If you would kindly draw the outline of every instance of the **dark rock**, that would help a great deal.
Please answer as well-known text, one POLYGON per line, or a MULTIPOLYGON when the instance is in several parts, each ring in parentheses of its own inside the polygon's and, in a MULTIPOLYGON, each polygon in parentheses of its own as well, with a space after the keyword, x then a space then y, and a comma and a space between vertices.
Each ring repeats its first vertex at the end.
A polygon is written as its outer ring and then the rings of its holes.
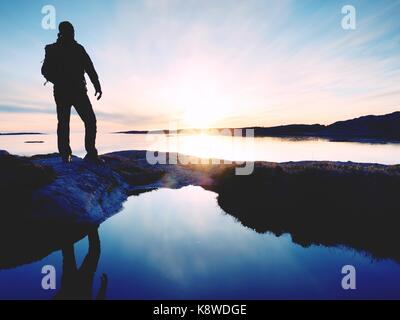
MULTIPOLYGON (((367 253, 376 258, 390 258, 400 262, 400 253, 397 247, 400 237, 397 229, 400 222, 400 202, 396 201, 400 183, 400 166, 329 162, 316 162, 278 163, 256 162, 253 175, 237 177, 234 164, 150 165, 146 159, 146 151, 120 151, 101 156, 105 164, 96 165, 75 157, 70 164, 63 164, 57 154, 35 156, 31 158, 16 157, 1 151, 0 162, 0 194, 2 206, 0 232, 0 268, 5 268, 39 259, 60 247, 65 241, 78 240, 90 226, 97 225, 120 210, 127 197, 160 188, 179 188, 189 185, 199 185, 218 194, 218 202, 222 209, 235 217, 244 225, 260 233, 271 232, 277 235, 288 233, 292 236, 293 241, 302 245, 346 246, 367 253)), ((166 154, 167 159, 177 154, 166 154)))

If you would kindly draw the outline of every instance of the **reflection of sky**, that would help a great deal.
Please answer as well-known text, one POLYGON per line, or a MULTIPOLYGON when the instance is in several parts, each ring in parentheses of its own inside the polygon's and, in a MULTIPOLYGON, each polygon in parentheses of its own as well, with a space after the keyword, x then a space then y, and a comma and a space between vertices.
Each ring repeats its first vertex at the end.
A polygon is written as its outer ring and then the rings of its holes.
MULTIPOLYGON (((224 213, 218 206, 215 200, 216 195, 196 187, 188 187, 180 190, 162 190, 142 195, 138 198, 132 198, 127 202, 123 213, 114 217, 102 230, 103 251, 118 252, 112 260, 103 259, 100 268, 112 268, 119 269, 121 265, 126 277, 131 277, 132 269, 139 273, 134 277, 140 284, 143 271, 147 280, 151 279, 150 289, 146 292, 146 297, 184 297, 219 298, 302 297, 347 297, 340 289, 341 267, 346 264, 353 263, 360 269, 361 279, 371 276, 374 283, 375 273, 383 269, 398 277, 400 273, 400 268, 392 262, 371 263, 369 259, 351 251, 314 247, 307 249, 292 244, 289 236, 277 237, 268 234, 262 235, 244 227, 231 216, 224 213), (140 270, 136 269, 135 265, 140 265, 140 270), (124 258, 118 263, 120 255, 124 258)), ((361 284, 363 290, 359 296, 381 295, 380 289, 390 290, 392 284, 390 280, 371 289, 361 284)))
MULTIPOLYGON (((378 144, 335 142, 319 139, 295 140, 267 137, 251 139, 236 137, 199 135, 195 136, 182 135, 178 137, 171 135, 136 135, 114 134, 98 134, 97 145, 100 154, 124 150, 152 150, 169 152, 178 152, 182 154, 206 158, 235 160, 284 162, 291 161, 316 160, 345 161, 388 164, 398 164, 400 157, 400 144, 378 144)), ((4 149, 13 154, 30 156, 31 155, 53 153, 57 148, 56 135, 48 135, 8 136, 0 136, 0 149, 4 149), (26 144, 25 141, 39 141, 45 141, 39 144, 26 144)), ((71 138, 71 143, 74 155, 82 157, 86 154, 84 148, 84 133, 72 133, 71 138)))
MULTIPOLYGON (((376 262, 354 251, 320 247, 303 248, 291 242, 290 236, 286 235, 278 238, 269 234, 258 234, 242 225, 218 207, 215 194, 196 187, 186 187, 179 190, 160 190, 132 197, 125 204, 124 210, 100 226, 101 252, 100 261, 95 279, 95 293, 98 288, 100 274, 107 273, 109 279, 108 298, 210 298, 235 299, 256 298, 367 298, 400 297, 400 265, 387 261, 376 262), (340 286, 342 265, 353 264, 357 270, 357 290, 353 292, 343 291, 340 286)), ((0 297, 47 297, 52 295, 37 288, 41 278, 40 270, 42 265, 52 263, 61 271, 61 253, 55 253, 40 262, 14 269, 0 272, 0 297)), ((79 264, 87 251, 87 238, 75 245, 79 264)))
MULTIPOLYGON (((59 21, 69 19, 76 25, 78 41, 86 46, 98 69, 105 90, 104 100, 95 104, 103 130, 121 128, 166 128, 169 120, 176 120, 181 126, 196 125, 236 126, 290 123, 325 123, 369 113, 387 113, 396 109, 400 93, 397 87, 399 80, 400 21, 399 17, 400 1, 351 1, 357 10, 358 25, 356 31, 344 31, 341 27, 341 7, 349 1, 308 0, 304 1, 286 0, 280 1, 244 0, 199 1, 191 0, 96 1, 54 1, 59 21)), ((45 88, 39 71, 45 44, 55 41, 56 31, 43 31, 40 26, 42 1, 27 1, 0 2, 0 89, 0 130, 54 130, 54 110, 50 86, 45 88)), ((79 123, 72 128, 81 128, 79 123)))

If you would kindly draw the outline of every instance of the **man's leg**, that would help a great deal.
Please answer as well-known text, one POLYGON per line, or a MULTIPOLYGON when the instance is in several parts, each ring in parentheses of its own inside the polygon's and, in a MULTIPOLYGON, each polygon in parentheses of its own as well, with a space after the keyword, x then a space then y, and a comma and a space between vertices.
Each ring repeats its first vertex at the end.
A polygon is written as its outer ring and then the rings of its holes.
POLYGON ((57 99, 56 97, 58 125, 57 127, 58 143, 58 149, 61 156, 64 159, 68 158, 72 153, 70 146, 69 136, 70 132, 70 122, 71 106, 66 103, 63 103, 62 99, 57 99))
POLYGON ((81 93, 77 98, 74 106, 77 112, 84 123, 85 127, 85 146, 87 153, 89 157, 97 158, 98 153, 95 145, 97 129, 97 124, 96 117, 93 110, 90 100, 86 93, 81 93))

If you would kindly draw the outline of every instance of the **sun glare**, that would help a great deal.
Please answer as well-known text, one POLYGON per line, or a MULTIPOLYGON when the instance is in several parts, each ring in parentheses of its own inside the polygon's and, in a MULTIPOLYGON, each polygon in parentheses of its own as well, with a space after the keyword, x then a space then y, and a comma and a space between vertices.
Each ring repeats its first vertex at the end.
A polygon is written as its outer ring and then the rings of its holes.
POLYGON ((213 127, 227 116, 227 111, 233 106, 230 102, 230 98, 225 91, 223 85, 225 81, 219 74, 211 74, 209 71, 205 72, 210 68, 203 68, 206 70, 200 70, 191 66, 179 79, 172 87, 171 91, 173 103, 181 110, 181 119, 185 127, 190 128, 198 128, 203 129, 213 127))
POLYGON ((186 111, 183 115, 182 122, 183 120, 184 125, 190 128, 206 129, 212 127, 212 125, 215 121, 214 117, 211 111, 206 108, 202 108, 200 109, 190 109, 186 111))

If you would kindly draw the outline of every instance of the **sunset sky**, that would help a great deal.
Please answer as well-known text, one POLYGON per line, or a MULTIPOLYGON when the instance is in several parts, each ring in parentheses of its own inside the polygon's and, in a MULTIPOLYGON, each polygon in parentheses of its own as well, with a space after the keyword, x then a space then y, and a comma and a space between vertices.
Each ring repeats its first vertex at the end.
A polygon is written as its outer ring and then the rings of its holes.
MULTIPOLYGON (((98 117, 100 131, 167 128, 172 121, 180 127, 215 127, 268 126, 293 123, 328 123, 367 114, 382 114, 400 110, 400 1, 390 0, 371 1, 295 0, 201 0, 57 1, 15 0, 0 2, 0 132, 19 131, 55 132, 56 118, 51 84, 43 86, 44 80, 40 73, 41 63, 44 57, 44 46, 56 40, 58 30, 45 30, 41 28, 42 5, 53 4, 57 11, 57 23, 67 19, 75 25, 76 40, 83 45, 91 56, 100 77, 104 93, 102 101, 91 100, 98 117), (342 5, 352 4, 357 10, 357 30, 345 30, 341 28, 342 5)), ((80 130, 82 125, 75 116, 73 130, 80 130)), ((89 92, 91 99, 95 91, 89 83, 89 92)))

